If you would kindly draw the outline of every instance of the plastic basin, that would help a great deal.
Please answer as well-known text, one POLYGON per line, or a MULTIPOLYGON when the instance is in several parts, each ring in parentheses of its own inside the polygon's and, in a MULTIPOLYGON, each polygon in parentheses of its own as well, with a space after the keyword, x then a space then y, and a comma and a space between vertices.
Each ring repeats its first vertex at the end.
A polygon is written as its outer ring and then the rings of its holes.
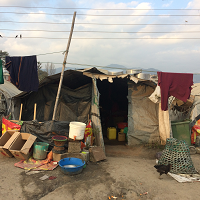
POLYGON ((117 124, 117 127, 120 129, 125 129, 123 128, 128 127, 128 123, 122 122, 121 122, 117 124))
POLYGON ((70 157, 69 158, 65 158, 60 160, 59 162, 59 166, 60 166, 62 172, 67 175, 73 175, 81 173, 83 169, 84 164, 85 166, 85 161, 80 160, 82 159, 70 157))

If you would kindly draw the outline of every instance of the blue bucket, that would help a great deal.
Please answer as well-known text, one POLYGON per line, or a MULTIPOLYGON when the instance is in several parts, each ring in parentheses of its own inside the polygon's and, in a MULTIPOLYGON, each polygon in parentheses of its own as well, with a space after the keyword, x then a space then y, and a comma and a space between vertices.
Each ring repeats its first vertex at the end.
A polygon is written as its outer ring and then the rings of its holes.
POLYGON ((42 160, 46 159, 47 155, 47 151, 49 146, 49 144, 44 142, 35 142, 34 145, 33 154, 33 158, 37 160, 42 160))
POLYGON ((85 166, 85 161, 80 160, 82 159, 70 157, 69 158, 65 158, 60 160, 59 163, 60 168, 61 166, 61 171, 65 174, 69 175, 73 175, 81 173, 83 169, 84 164, 85 166))

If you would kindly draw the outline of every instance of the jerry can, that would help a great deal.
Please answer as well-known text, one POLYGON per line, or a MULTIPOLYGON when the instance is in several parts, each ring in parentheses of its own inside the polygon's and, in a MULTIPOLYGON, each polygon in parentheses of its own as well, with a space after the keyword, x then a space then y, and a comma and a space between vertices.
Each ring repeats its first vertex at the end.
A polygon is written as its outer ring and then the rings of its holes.
POLYGON ((114 127, 111 127, 107 128, 107 138, 110 140, 115 140, 116 138, 116 128, 114 127))

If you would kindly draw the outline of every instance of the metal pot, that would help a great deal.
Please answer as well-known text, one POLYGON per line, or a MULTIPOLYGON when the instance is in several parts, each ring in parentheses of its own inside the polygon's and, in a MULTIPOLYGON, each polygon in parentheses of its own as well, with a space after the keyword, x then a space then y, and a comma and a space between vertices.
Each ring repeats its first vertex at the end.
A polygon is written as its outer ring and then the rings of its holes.
POLYGON ((141 70, 137 70, 131 69, 130 70, 126 70, 126 74, 136 74, 140 73, 141 70))
POLYGON ((119 71, 121 72, 110 72, 107 74, 112 75, 117 75, 115 76, 119 75, 122 75, 123 73, 123 71, 119 71))
POLYGON ((137 76, 139 79, 150 80, 150 74, 139 73, 137 76))

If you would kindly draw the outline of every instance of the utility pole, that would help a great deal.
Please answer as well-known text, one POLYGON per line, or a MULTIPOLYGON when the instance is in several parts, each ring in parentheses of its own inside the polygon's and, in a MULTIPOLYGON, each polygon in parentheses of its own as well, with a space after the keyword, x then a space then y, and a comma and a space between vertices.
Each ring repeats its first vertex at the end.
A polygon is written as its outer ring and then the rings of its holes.
POLYGON ((72 23, 71 29, 68 41, 67 47, 65 53, 63 64, 62 71, 61 73, 59 85, 56 98, 54 109, 52 120, 55 120, 55 118, 57 107, 60 94, 62 84, 63 80, 64 71, 66 63, 67 57, 69 50, 70 45, 73 32, 75 20, 76 14, 76 12, 74 12, 72 23))

